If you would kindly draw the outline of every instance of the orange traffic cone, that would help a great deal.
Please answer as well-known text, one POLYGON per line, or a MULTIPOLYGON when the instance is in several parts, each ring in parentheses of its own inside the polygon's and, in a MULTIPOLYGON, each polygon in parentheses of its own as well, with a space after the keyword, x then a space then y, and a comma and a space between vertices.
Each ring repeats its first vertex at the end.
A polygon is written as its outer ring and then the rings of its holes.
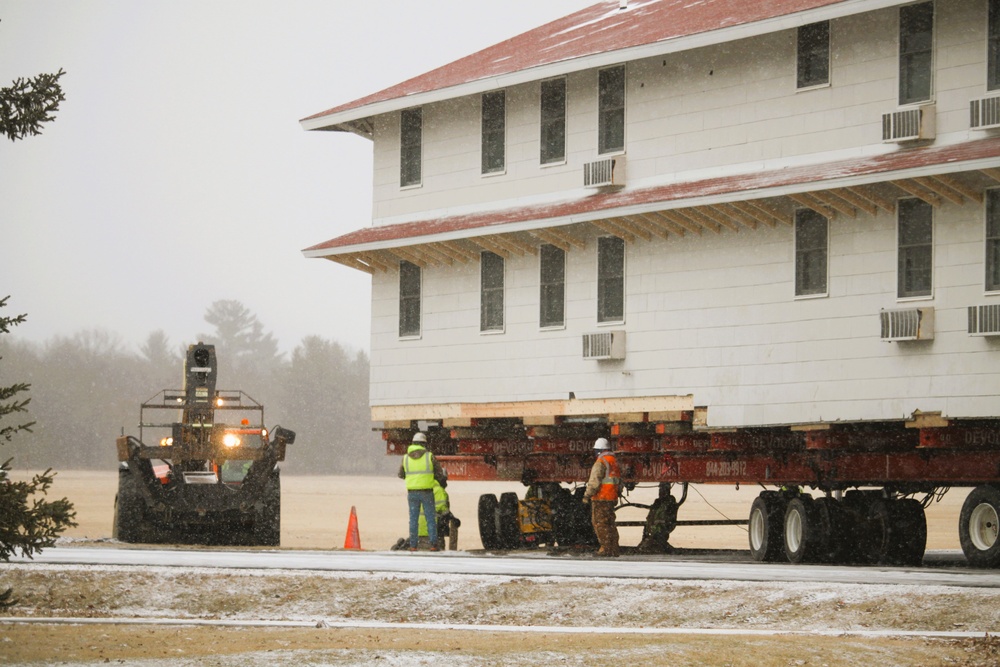
POLYGON ((356 508, 352 505, 344 548, 360 550, 361 548, 356 508))

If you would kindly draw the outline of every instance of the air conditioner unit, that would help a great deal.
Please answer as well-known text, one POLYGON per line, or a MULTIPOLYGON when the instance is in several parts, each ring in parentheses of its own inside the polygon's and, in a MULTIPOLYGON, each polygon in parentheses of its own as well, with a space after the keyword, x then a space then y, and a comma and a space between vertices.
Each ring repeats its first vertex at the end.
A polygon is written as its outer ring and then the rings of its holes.
POLYGON ((883 114, 882 119, 882 142, 887 143, 893 143, 919 140, 934 139, 936 135, 935 120, 935 107, 931 104, 883 114))
POLYGON ((993 336, 1000 335, 1000 304, 991 304, 989 305, 972 306, 968 307, 968 333, 971 335, 986 336, 993 336))
POLYGON ((897 341, 928 340, 934 339, 934 309, 930 307, 895 310, 884 310, 880 312, 881 326, 881 339, 888 342, 897 341))
POLYGON ((995 96, 976 99, 970 101, 970 129, 983 129, 1000 128, 1000 97, 995 96))
POLYGON ((619 360, 625 358, 625 331, 608 331, 596 333, 583 334, 583 358, 599 360, 619 360))
POLYGON ((604 159, 584 164, 584 187, 592 187, 625 186, 625 156, 616 156, 616 157, 604 159))

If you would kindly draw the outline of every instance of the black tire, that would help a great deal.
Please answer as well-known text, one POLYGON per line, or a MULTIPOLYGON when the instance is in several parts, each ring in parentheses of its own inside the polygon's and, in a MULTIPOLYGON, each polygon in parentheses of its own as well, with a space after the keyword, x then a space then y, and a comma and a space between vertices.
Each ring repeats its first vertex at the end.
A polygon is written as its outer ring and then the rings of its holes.
POLYGON ((921 566, 926 546, 927 534, 926 516, 923 507, 920 502, 914 499, 900 499, 891 504, 891 509, 894 523, 893 540, 890 553, 890 564, 908 566, 921 566))
POLYGON ((280 471, 276 468, 271 474, 270 478, 263 492, 262 504, 255 512, 252 534, 253 544, 263 546, 280 546, 281 504, 280 485, 280 471))
POLYGON ((759 562, 774 562, 780 559, 784 552, 783 530, 784 512, 784 502, 778 493, 771 491, 764 491, 754 501, 751 508, 748 527, 750 551, 753 559, 759 562))
POLYGON ((964 502, 959 519, 959 536, 962 549, 970 566, 984 568, 995 568, 1000 566, 1000 489, 989 485, 983 485, 972 490, 964 502))
POLYGON ((500 548, 500 545, 497 534, 497 511, 498 505, 497 496, 490 494, 485 494, 479 497, 478 508, 478 518, 480 537, 484 549, 489 550, 495 550, 500 548))
POLYGON ((821 519, 818 507, 810 496, 798 496, 789 500, 785 511, 783 536, 784 540, 784 551, 789 563, 817 562, 825 551, 827 539, 821 519))
POLYGON ((507 492, 500 495, 497 513, 497 534, 500 548, 510 550, 518 549, 521 545, 521 534, 518 513, 518 498, 515 492, 507 492))
POLYGON ((118 492, 115 497, 112 537, 122 542, 135 543, 140 541, 144 516, 144 507, 145 503, 139 485, 128 468, 119 468, 119 485, 118 492))
POLYGON ((843 502, 828 497, 816 498, 814 503, 825 537, 817 555, 819 561, 832 563, 843 564, 851 561, 850 548, 851 524, 843 502))
POLYGON ((553 514, 553 538, 558 547, 568 547, 574 545, 573 512, 573 506, 574 500, 571 493, 568 489, 560 488, 556 493, 551 502, 553 514))

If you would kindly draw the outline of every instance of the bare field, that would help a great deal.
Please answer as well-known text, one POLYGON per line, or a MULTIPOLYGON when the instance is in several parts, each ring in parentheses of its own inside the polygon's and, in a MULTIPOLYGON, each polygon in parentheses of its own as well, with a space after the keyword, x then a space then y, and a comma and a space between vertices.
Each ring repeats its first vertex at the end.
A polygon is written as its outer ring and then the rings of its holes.
MULTIPOLYGON (((403 481, 392 477, 304 476, 282 476, 282 547, 297 549, 334 549, 343 547, 352 506, 356 507, 362 548, 366 550, 386 550, 407 533, 408 517, 403 481)), ((50 497, 67 497, 76 506, 78 527, 66 531, 66 537, 96 540, 111 537, 114 497, 117 490, 117 471, 58 471, 50 497)), ((746 519, 752 502, 759 491, 758 487, 746 486, 736 489, 731 486, 701 485, 691 489, 678 517, 682 520, 722 519, 746 519)), ((513 491, 523 496, 524 488, 519 482, 454 482, 448 486, 453 513, 464 523, 459 532, 459 549, 468 550, 481 549, 477 523, 477 505, 480 494, 513 491)), ((927 509, 928 549, 959 549, 957 526, 959 512, 968 490, 955 488, 927 509)), ((747 548, 746 532, 743 526, 681 527, 672 534, 671 544, 680 548, 747 548)), ((649 505, 656 496, 656 487, 635 489, 628 497, 631 502, 649 505)), ((641 539, 642 528, 628 527, 621 530, 623 546, 635 546, 641 539)), ((645 518, 645 509, 626 508, 619 511, 619 520, 637 521, 645 518)), ((14 478, 30 477, 31 472, 14 470, 14 478)))

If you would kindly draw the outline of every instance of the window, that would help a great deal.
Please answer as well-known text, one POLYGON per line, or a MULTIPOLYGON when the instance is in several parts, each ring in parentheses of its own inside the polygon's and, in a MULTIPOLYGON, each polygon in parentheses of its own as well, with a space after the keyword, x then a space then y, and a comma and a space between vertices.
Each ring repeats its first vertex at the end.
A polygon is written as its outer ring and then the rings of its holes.
POLYGON ((795 216, 795 296, 818 295, 827 293, 828 237, 828 222, 825 217, 810 209, 798 209, 795 216))
POLYGON ((829 83, 830 47, 829 20, 799 27, 797 34, 797 88, 804 88, 829 83))
POLYGON ((599 70, 598 101, 598 150, 599 154, 624 151, 625 115, 625 65, 599 70))
POLYGON ((502 331, 504 326, 504 260, 500 255, 487 251, 481 253, 481 331, 502 331))
POLYGON ((987 85, 988 90, 995 90, 1000 89, 1000 0, 989 0, 988 15, 988 51, 987 56, 988 60, 987 85))
POLYGON ((897 294, 899 298, 926 296, 931 295, 932 287, 932 209, 930 204, 918 199, 905 199, 898 202, 898 260, 897 277, 898 285, 897 294))
POLYGON ((932 67, 933 25, 934 6, 932 1, 901 7, 899 17, 899 104, 906 104, 931 100, 932 67))
POLYGON ((541 327, 556 327, 565 325, 565 253, 562 249, 555 246, 546 244, 540 247, 540 313, 539 318, 541 327))
POLYGON ((986 291, 1000 291, 1000 190, 987 190, 986 211, 986 220, 985 243, 986 247, 985 268, 986 272, 985 287, 986 291))
POLYGON ((566 79, 561 78, 541 82, 540 109, 540 163, 547 164, 565 161, 566 116, 566 79))
POLYGON ((503 172, 505 168, 505 91, 500 91, 482 94, 482 174, 503 172))
POLYGON ((624 322, 624 241, 617 237, 599 237, 598 242, 598 322, 624 322))
POLYGON ((421 268, 416 265, 406 261, 401 261, 399 267, 399 337, 411 337, 420 335, 421 268))
POLYGON ((420 185, 421 180, 421 154, 422 132, 422 110, 419 108, 404 110, 401 114, 400 147, 400 186, 420 185))

